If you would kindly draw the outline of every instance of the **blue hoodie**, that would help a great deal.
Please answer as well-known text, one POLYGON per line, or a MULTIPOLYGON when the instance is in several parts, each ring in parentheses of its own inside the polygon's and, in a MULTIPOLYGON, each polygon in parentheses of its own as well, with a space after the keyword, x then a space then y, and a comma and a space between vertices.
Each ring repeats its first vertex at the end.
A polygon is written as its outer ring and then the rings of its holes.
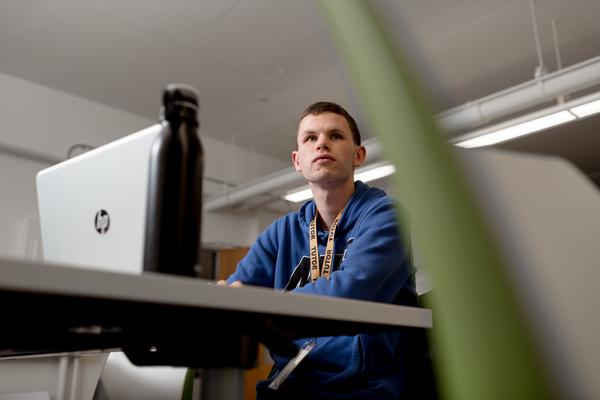
MULTIPOLYGON (((236 272, 228 278, 228 283, 238 280, 245 284, 269 287, 290 292, 341 297, 406 305, 416 305, 416 298, 410 248, 401 237, 401 232, 396 222, 397 203, 382 191, 357 181, 354 193, 345 208, 335 234, 335 258, 330 279, 320 278, 313 284, 310 279, 309 225, 315 215, 315 201, 308 201, 296 212, 287 214, 274 222, 260 235, 246 257, 238 264, 236 272)), ((286 386, 295 388, 293 393, 308 398, 351 398, 396 399, 403 391, 402 341, 405 337, 403 329, 395 332, 316 338, 316 346, 280 388, 283 399, 286 386)), ((328 232, 319 226, 317 235, 322 263, 328 232)), ((278 372, 290 360, 272 353, 278 372)), ((258 392, 271 390, 265 388, 269 381, 259 383, 258 392)), ((295 341, 299 347, 307 340, 295 341)))

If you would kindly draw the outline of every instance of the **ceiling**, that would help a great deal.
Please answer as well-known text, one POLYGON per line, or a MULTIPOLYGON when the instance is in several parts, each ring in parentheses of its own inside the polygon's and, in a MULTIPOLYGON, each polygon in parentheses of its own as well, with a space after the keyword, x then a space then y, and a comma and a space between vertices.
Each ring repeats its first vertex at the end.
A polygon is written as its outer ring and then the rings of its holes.
MULTIPOLYGON (((166 83, 185 82, 198 88, 201 98, 201 133, 286 161, 293 146, 298 115, 311 102, 322 99, 337 100, 355 112, 354 103, 312 2, 303 0, 170 0, 91 1, 77 0, 3 0, 0 4, 0 71, 153 119, 157 119, 160 90, 166 83)), ((437 113, 531 79, 538 64, 530 4, 527 0, 422 0, 382 1, 374 3, 383 11, 389 27, 400 43, 407 47, 437 113)), ((563 67, 600 55, 600 3, 596 0, 535 0, 535 8, 544 63, 550 72, 558 68, 551 21, 556 21, 558 45, 563 67)), ((511 142, 500 147, 566 156, 593 177, 600 173, 598 117, 511 142)))

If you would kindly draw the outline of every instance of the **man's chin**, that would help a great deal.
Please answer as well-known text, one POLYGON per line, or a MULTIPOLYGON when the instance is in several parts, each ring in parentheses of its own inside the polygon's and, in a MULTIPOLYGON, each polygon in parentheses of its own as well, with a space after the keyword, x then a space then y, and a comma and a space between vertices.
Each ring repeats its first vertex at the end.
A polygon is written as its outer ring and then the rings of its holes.
POLYGON ((324 174, 316 177, 314 176, 309 179, 307 178, 309 185, 314 185, 322 187, 335 187, 344 184, 350 178, 346 177, 341 177, 334 174, 324 174))

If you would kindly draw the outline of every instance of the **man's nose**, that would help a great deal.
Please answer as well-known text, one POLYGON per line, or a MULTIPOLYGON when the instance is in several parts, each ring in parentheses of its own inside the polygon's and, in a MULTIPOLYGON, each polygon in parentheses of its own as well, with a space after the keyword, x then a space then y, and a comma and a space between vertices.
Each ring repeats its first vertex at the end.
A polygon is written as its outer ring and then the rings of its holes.
POLYGON ((319 135, 317 141, 317 149, 321 149, 325 148, 328 149, 329 147, 329 141, 326 135, 319 135))

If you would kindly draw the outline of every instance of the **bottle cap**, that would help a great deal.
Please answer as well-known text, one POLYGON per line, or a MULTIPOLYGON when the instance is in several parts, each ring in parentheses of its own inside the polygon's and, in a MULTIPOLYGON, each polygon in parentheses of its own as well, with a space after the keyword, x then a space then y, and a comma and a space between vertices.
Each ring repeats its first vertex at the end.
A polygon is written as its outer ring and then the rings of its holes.
POLYGON ((199 104, 197 90, 191 86, 183 84, 170 84, 165 89, 163 93, 162 115, 161 118, 165 120, 169 120, 174 117, 179 118, 190 118, 197 119, 197 112, 199 104))

